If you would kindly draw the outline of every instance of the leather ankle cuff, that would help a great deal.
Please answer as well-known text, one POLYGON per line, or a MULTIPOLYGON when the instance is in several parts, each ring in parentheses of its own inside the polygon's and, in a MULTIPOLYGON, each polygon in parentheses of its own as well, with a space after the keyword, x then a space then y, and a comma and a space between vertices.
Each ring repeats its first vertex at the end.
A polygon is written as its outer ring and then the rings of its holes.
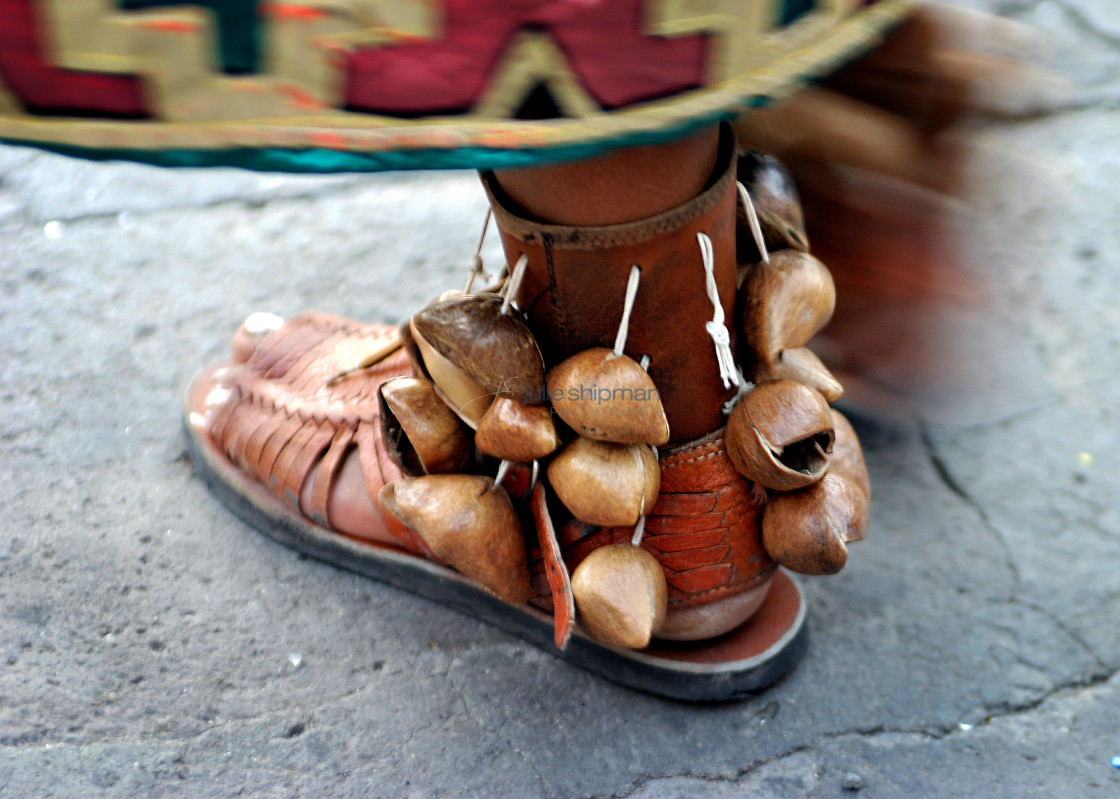
POLYGON ((726 319, 732 319, 736 285, 736 142, 729 126, 722 127, 717 167, 710 185, 692 200, 667 212, 632 223, 587 227, 551 225, 528 220, 514 212, 492 173, 481 174, 499 228, 509 264, 525 254, 529 264, 516 300, 527 316, 549 367, 584 349, 613 346, 622 315, 626 286, 632 263, 641 267, 641 279, 630 321, 626 352, 636 359, 650 355, 650 374, 659 390, 674 441, 689 441, 723 426, 721 406, 733 393, 723 385, 713 345, 705 324, 713 318, 714 308, 706 290, 705 273, 696 234, 705 233, 713 243, 715 282, 726 319))

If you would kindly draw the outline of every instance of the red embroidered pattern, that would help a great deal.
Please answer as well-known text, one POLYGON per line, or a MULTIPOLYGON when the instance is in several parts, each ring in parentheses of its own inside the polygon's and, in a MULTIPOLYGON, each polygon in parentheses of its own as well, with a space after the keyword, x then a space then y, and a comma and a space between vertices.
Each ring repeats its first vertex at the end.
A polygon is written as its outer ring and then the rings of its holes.
POLYGON ((47 114, 75 113, 124 117, 145 117, 150 115, 140 81, 137 77, 70 70, 49 65, 44 55, 45 46, 41 36, 42 29, 31 0, 0 0, 0 78, 30 111, 47 114))

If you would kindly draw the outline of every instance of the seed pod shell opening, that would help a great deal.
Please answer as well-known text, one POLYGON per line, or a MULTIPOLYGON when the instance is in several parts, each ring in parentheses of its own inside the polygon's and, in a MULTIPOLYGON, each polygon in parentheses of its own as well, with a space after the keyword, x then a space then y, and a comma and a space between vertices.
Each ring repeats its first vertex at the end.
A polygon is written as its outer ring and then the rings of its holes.
POLYGON ((423 371, 430 377, 438 396, 460 419, 473 429, 477 428, 478 423, 490 408, 494 395, 472 379, 468 373, 458 367, 432 347, 415 328, 410 327, 411 340, 423 366, 423 371))
POLYGON ((472 458, 472 445, 468 431, 459 419, 438 396, 433 385, 427 379, 412 377, 398 377, 385 382, 379 389, 382 433, 389 457, 410 476, 461 471, 472 458))
POLYGON ((835 436, 830 409, 819 393, 808 387, 792 381, 777 381, 756 386, 741 398, 729 417, 726 435, 727 453, 735 467, 744 477, 774 491, 790 491, 805 487, 821 479, 828 470, 835 436))

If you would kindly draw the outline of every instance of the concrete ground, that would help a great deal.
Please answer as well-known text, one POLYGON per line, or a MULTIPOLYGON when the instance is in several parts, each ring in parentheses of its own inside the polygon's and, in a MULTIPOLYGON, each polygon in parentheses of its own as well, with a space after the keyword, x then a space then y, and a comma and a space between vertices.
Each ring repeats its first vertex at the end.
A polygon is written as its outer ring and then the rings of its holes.
POLYGON ((475 177, 467 173, 299 178, 216 171, 197 173, 78 162, 15 147, 0 148, 0 793, 14 797, 252 796, 777 797, 879 797, 1120 797, 1120 628, 1120 100, 1120 15, 1113 0, 988 3, 1047 31, 1049 63, 1072 74, 1078 85, 1061 97, 976 126, 963 245, 992 299, 938 311, 939 345, 961 369, 967 389, 925 386, 912 413, 890 415, 849 404, 863 436, 876 493, 871 533, 838 577, 801 580, 811 602, 810 652, 790 677, 759 697, 727 704, 696 706, 653 698, 612 684, 441 606, 300 556, 245 527, 205 490, 186 457, 179 425, 179 398, 196 368, 218 357, 241 317, 260 308, 288 314, 307 306, 368 319, 399 321, 423 300, 460 281, 486 207, 475 177))

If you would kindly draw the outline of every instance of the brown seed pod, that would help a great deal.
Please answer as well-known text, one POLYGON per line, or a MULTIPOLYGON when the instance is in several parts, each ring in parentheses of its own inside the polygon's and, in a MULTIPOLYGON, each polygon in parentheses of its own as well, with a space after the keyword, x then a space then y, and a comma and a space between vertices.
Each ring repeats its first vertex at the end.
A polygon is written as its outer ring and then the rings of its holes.
POLYGON ((835 434, 835 439, 829 471, 846 479, 865 493, 869 501, 871 496, 870 479, 858 438, 849 421, 839 412, 832 410, 831 412, 835 434))
POLYGON ((608 348, 593 348, 575 354, 553 369, 548 376, 548 394, 556 411, 567 424, 585 438, 616 443, 662 445, 669 441, 669 427, 657 388, 645 370, 629 356, 616 354, 608 348))
POLYGON ((835 303, 835 287, 830 273, 820 261, 809 254, 791 250, 781 250, 772 254, 769 263, 755 263, 745 275, 741 288, 739 307, 739 327, 745 344, 750 347, 759 361, 773 361, 782 350, 803 347, 831 318, 835 303))
POLYGON ((726 436, 727 452, 737 470, 747 478, 767 488, 779 491, 790 491, 805 487, 819 480, 828 469, 834 438, 830 409, 818 392, 799 383, 785 380, 759 385, 743 396, 734 408, 728 421, 726 436))
POLYGON ((560 444, 550 408, 546 406, 522 404, 519 400, 500 397, 495 399, 487 413, 479 422, 475 436, 475 445, 480 452, 505 460, 528 463, 551 454, 560 444))
POLYGON ((866 532, 869 509, 868 495, 853 482, 837 474, 828 473, 818 482, 802 490, 773 496, 764 509, 762 523, 763 545, 769 555, 780 564, 799 573, 814 575, 834 574, 845 566, 848 552, 846 542, 862 539, 866 532))
MULTIPOLYGON (((767 248, 772 251, 788 248, 808 252, 809 248, 801 205, 794 181, 782 163, 772 155, 752 150, 742 150, 739 155, 737 167, 738 179, 746 187, 755 209, 767 248)), ((740 224, 740 262, 753 262, 761 260, 761 255, 744 222, 740 224)))
POLYGON ((527 555, 520 522, 506 491, 487 477, 455 474, 406 478, 385 485, 378 494, 379 505, 421 538, 437 556, 508 603, 518 605, 529 601, 530 591, 527 555))
MULTIPOLYGON (((399 327, 402 345, 409 357, 410 362, 414 370, 420 375, 427 376, 428 373, 418 346, 412 332, 412 322, 410 318, 399 327)), ((463 295, 465 293, 458 289, 448 289, 440 294, 427 305, 431 305, 463 295)))
POLYGON ((634 526, 640 517, 649 513, 656 502, 660 485, 660 471, 657 458, 648 446, 615 444, 577 438, 554 458, 548 468, 549 482, 565 506, 581 521, 602 526, 634 526))
POLYGON ((525 402, 536 396, 541 396, 544 382, 544 364, 539 348, 522 315, 512 307, 502 314, 503 297, 484 292, 476 294, 456 296, 435 303, 416 314, 412 320, 413 335, 424 342, 492 396, 504 396, 525 402))
POLYGON ((664 620, 667 610, 667 587, 664 572, 654 556, 642 548, 628 544, 615 544, 601 547, 595 550, 576 567, 571 582, 580 624, 592 638, 604 644, 635 649, 645 648, 664 620))
POLYGON ((460 471, 471 460, 472 448, 469 433, 460 420, 437 395, 433 386, 427 379, 412 377, 400 377, 386 381, 379 389, 382 431, 388 455, 405 473, 413 476, 460 471))
POLYGON ((438 397, 457 415, 473 429, 477 427, 479 420, 485 415, 492 403, 494 395, 472 379, 468 373, 451 362, 430 345, 413 327, 410 327, 411 339, 419 355, 425 371, 431 379, 438 397))
POLYGON ((758 362, 754 371, 753 381, 757 384, 782 380, 790 380, 804 384, 818 391, 829 404, 835 402, 843 396, 843 387, 812 351, 804 347, 783 350, 772 360, 763 360, 758 362))

